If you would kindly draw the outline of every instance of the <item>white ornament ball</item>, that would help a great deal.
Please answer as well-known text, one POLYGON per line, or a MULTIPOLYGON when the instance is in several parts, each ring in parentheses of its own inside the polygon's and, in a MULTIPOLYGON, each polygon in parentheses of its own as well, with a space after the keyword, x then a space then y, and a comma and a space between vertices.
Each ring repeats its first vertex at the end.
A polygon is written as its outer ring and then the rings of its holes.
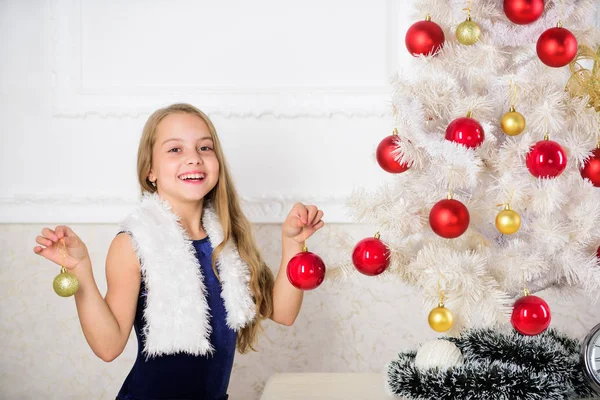
POLYGON ((459 348, 453 343, 447 340, 437 339, 423 344, 417 352, 415 360, 415 366, 422 370, 433 368, 447 369, 451 367, 459 365, 463 363, 463 357, 459 348))

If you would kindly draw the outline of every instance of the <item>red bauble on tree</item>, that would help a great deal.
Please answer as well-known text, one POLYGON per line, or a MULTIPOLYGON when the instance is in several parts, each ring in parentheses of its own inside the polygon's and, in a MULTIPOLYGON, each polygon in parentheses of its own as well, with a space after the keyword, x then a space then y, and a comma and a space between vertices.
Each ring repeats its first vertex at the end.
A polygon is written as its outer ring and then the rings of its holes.
POLYGON ((405 37, 405 44, 407 49, 413 56, 422 55, 435 55, 442 46, 445 40, 445 36, 443 30, 435 23, 431 21, 431 19, 428 14, 425 20, 414 23, 408 30, 405 37))
POLYGON ((390 251, 386 244, 379 239, 380 237, 378 232, 374 238, 366 238, 358 242, 354 248, 352 256, 352 260, 354 265, 358 271, 365 275, 372 276, 378 275, 382 273, 387 269, 389 265, 390 251))
POLYGON ((600 187, 600 148, 596 148, 588 159, 586 159, 581 170, 581 176, 585 179, 589 179, 592 184, 596 187, 600 187))
POLYGON ((377 148, 376 155, 377 161, 382 169, 390 173, 401 173, 409 169, 408 164, 400 163, 395 159, 398 155, 398 144, 399 140, 396 129, 394 129, 394 133, 381 141, 377 148))
POLYGON ((558 176, 565 170, 567 163, 567 158, 563 149, 558 143, 546 138, 546 139, 538 142, 530 148, 530 150, 526 157, 526 165, 532 175, 538 178, 553 178, 558 176))
POLYGON ((432 208, 429 215, 429 222, 432 229, 437 235, 446 238, 455 238, 460 236, 467 230, 470 220, 470 216, 468 210, 464 204, 457 200, 450 198, 437 202, 432 208))
POLYGON ((600 260, 600 245, 597 250, 597 258, 599 258, 600 260))
POLYGON ((463 145, 469 148, 475 148, 479 146, 483 143, 485 137, 483 128, 476 119, 471 118, 471 112, 467 112, 467 117, 463 117, 453 120, 448 126, 446 130, 445 139, 463 145))
POLYGON ((536 48, 539 59, 545 64, 551 67, 562 67, 569 64, 577 55, 578 45, 576 37, 567 29, 563 28, 559 25, 558 27, 551 28, 542 33, 538 39, 536 48))
POLYGON ((526 295, 518 299, 514 304, 511 319, 511 323, 516 331, 522 334, 531 336, 540 334, 547 329, 551 321, 551 313, 548 304, 540 297, 528 294, 526 290, 526 295))
POLYGON ((323 281, 325 277, 326 269, 324 262, 318 255, 308 251, 305 246, 301 252, 292 257, 288 263, 286 272, 288 279, 292 285, 301 290, 312 290, 319 286, 323 281))
POLYGON ((514 23, 522 25, 531 23, 537 20, 542 14, 544 10, 544 0, 504 0, 504 11, 508 19, 514 23))

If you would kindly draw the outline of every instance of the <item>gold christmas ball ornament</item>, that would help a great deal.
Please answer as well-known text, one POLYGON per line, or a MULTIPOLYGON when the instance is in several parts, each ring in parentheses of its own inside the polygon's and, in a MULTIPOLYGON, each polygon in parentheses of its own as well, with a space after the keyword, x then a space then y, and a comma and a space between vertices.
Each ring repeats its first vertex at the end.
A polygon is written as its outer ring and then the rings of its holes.
POLYGON ((500 121, 501 128, 505 134, 511 136, 515 136, 521 134, 524 130, 526 126, 526 121, 523 115, 516 111, 514 107, 511 105, 509 112, 505 113, 502 117, 500 121))
POLYGON ((513 210, 507 205, 504 210, 500 211, 496 218, 495 224, 499 232, 506 234, 513 234, 517 232, 520 228, 521 224, 521 219, 519 214, 513 210))
POLYGON ((466 20, 459 24, 456 30, 456 37, 459 43, 466 45, 472 45, 476 43, 479 39, 481 34, 481 30, 479 26, 476 22, 472 21, 471 17, 468 17, 466 20))
POLYGON ((56 276, 53 282, 53 286, 54 290, 59 296, 64 297, 68 297, 74 295, 77 291, 79 287, 79 284, 76 276, 69 272, 63 267, 61 269, 61 273, 56 276))
POLYGON ((453 323, 453 314, 449 309, 445 308, 443 303, 441 303, 431 311, 428 317, 428 322, 430 326, 434 331, 439 332, 446 332, 452 327, 453 323))

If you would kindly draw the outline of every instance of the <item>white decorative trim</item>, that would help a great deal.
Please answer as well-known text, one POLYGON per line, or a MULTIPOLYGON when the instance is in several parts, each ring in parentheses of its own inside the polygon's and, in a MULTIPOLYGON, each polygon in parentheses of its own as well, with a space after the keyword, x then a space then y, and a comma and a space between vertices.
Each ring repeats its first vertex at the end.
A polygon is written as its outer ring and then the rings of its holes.
MULTIPOLYGON (((75 197, 67 195, 49 195, 45 196, 32 194, 0 198, 0 223, 24 223, 57 224, 90 223, 118 223, 139 204, 139 198, 133 197, 100 195, 75 197)), ((266 224, 271 223, 282 223, 292 207, 297 202, 316 205, 325 212, 324 221, 331 223, 351 223, 356 222, 348 217, 346 207, 347 196, 331 196, 318 198, 283 196, 265 196, 258 198, 252 198, 242 197, 241 202, 246 215, 252 223, 266 224)))
MULTIPOLYGON (((330 117, 336 115, 343 115, 351 117, 377 117, 390 115, 389 100, 391 93, 390 85, 369 87, 359 86, 319 86, 259 87, 234 90, 225 87, 171 86, 94 88, 84 87, 82 72, 82 51, 81 0, 54 0, 51 5, 52 45, 54 52, 52 73, 55 84, 53 117, 83 119, 93 115, 108 118, 137 118, 147 116, 160 105, 184 101, 200 105, 210 116, 259 118, 267 115, 280 118, 315 117, 330 117)), ((397 31, 398 14, 394 5, 395 0, 384 0, 386 5, 386 15, 381 17, 386 26, 386 49, 387 76, 391 77, 397 66, 397 49, 400 45, 397 31)))

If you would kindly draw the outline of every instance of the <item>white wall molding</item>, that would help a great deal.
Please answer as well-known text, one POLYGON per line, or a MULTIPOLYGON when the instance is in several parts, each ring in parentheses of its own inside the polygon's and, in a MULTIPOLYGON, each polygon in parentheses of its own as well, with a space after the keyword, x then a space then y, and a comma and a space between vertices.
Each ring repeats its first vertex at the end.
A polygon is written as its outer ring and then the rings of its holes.
MULTIPOLYGON (((54 57, 53 75, 55 82, 53 116, 63 118, 85 118, 92 115, 108 118, 137 117, 148 114, 160 105, 181 101, 197 104, 211 115, 227 117, 257 117, 268 115, 285 118, 296 117, 329 117, 337 114, 362 117, 388 115, 390 92, 388 81, 397 64, 399 38, 397 34, 398 16, 394 0, 360 1, 348 6, 347 2, 336 0, 303 3, 299 19, 329 10, 354 19, 345 24, 328 25, 320 19, 312 26, 304 26, 307 31, 317 31, 304 42, 298 42, 298 33, 288 35, 294 40, 290 45, 303 44, 298 57, 327 57, 328 52, 327 40, 317 40, 319 34, 330 41, 340 38, 355 41, 359 31, 365 42, 380 43, 383 51, 366 54, 364 59, 347 51, 311 62, 336 66, 303 71, 300 67, 269 80, 257 73, 264 83, 254 84, 250 74, 238 77, 231 83, 212 84, 187 70, 176 75, 159 66, 145 64, 136 56, 147 57, 147 52, 131 47, 133 56, 124 63, 123 71, 112 67, 123 60, 102 56, 106 49, 100 40, 101 34, 94 24, 94 20, 129 9, 126 3, 96 3, 79 0, 55 0, 52 4, 51 16, 54 57), (135 68, 149 70, 147 77, 130 75, 135 68), (355 22, 359 15, 365 18, 364 24, 357 26, 355 22), (338 69, 342 65, 348 65, 350 72, 346 74, 338 69), (104 68, 105 76, 98 72, 104 68)), ((229 11, 211 2, 182 4, 190 7, 190 12, 218 12, 221 16, 229 11)), ((277 61, 277 46, 286 45, 284 38, 274 42, 274 51, 261 61, 267 65, 277 61)), ((282 10, 275 0, 258 0, 266 5, 253 7, 257 10, 273 9, 282 10)), ((222 79, 218 68, 209 66, 204 69, 207 78, 222 79)), ((116 18, 111 30, 123 31, 123 41, 127 40, 123 19, 116 18)), ((151 16, 157 15, 161 2, 145 3, 151 16)), ((224 26, 222 31, 213 33, 226 43, 237 45, 234 39, 222 39, 222 34, 227 32, 224 26)), ((283 29, 278 14, 272 20, 272 30, 283 29)), ((161 57, 161 41, 156 44, 156 57, 161 57)), ((236 61, 236 55, 224 55, 225 60, 236 61)), ((125 50, 116 48, 115 53, 122 58, 125 50)), ((189 28, 185 32, 201 32, 200 28, 189 28)), ((244 59, 239 59, 239 68, 244 69, 244 59)), ((261 26, 257 31, 268 31, 270 27, 261 26)), ((340 43, 346 50, 352 43, 340 43)), ((230 64, 220 59, 219 66, 230 64)), ((189 63, 200 63, 197 57, 189 63)), ((357 49, 365 49, 364 42, 357 49)), ((281 57, 293 54, 291 50, 281 57)), ((252 33, 261 37, 264 33, 252 33)), ((289 66, 295 63, 281 62, 289 66)))

